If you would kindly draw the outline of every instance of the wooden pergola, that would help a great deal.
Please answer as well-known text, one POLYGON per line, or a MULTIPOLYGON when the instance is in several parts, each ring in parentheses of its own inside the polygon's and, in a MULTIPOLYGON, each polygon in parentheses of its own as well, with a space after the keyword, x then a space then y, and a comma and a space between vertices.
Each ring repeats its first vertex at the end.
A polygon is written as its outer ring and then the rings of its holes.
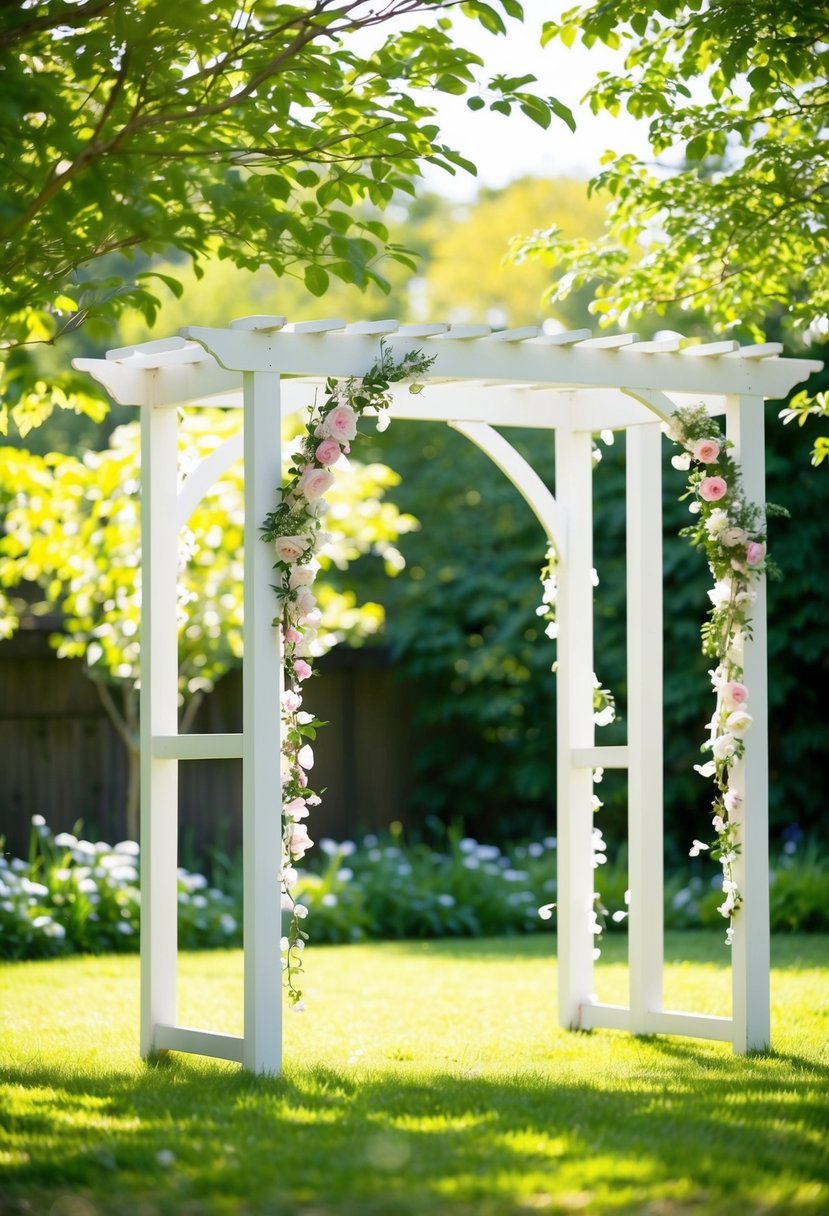
POLYGON ((280 641, 273 625, 272 554, 255 541, 281 478, 282 415, 308 406, 327 377, 360 377, 376 362, 381 338, 396 356, 415 349, 435 358, 421 394, 395 389, 391 418, 445 421, 487 453, 529 503, 558 555, 557 766, 559 1020, 565 1027, 675 1034, 730 1041, 737 1052, 766 1048, 770 1042, 765 598, 760 584, 743 663, 754 715, 744 755, 732 777, 743 793, 742 840, 736 876, 744 901, 734 924, 732 1016, 720 1017, 663 1008, 662 531, 661 428, 678 406, 703 403, 711 415, 721 415, 742 464, 746 494, 764 502, 764 398, 781 398, 822 364, 783 357, 777 344, 742 347, 730 340, 690 346, 678 338, 643 342, 631 334, 596 338, 587 330, 547 336, 534 327, 494 333, 484 326, 324 320, 289 324, 280 316, 238 318, 225 329, 186 327, 179 336, 110 351, 105 359, 76 359, 118 402, 141 407, 143 579, 141 749, 142 757, 142 1051, 179 1050, 232 1059, 257 1072, 277 1072, 281 1067, 280 868, 280 641), (243 759, 244 956, 244 1033, 240 1038, 177 1024, 177 764, 210 757, 243 759), (179 735, 177 710, 176 535, 211 484, 241 455, 244 459, 246 524, 243 731, 238 734, 179 735), (592 434, 605 429, 626 435, 628 732, 625 746, 597 746, 593 719, 592 434), (629 805, 629 1001, 624 1007, 597 1002, 593 995, 593 769, 626 769, 629 805), (242 408, 243 429, 181 481, 177 460, 177 406, 242 408), (555 495, 497 429, 505 426, 547 429, 555 434, 555 495))

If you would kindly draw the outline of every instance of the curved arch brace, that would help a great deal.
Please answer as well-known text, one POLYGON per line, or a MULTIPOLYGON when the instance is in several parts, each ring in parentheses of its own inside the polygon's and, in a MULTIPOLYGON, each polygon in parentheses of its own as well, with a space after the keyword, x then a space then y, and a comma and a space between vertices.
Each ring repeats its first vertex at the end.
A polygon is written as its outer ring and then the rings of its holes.
POLYGON ((178 491, 177 502, 177 524, 179 528, 183 527, 206 493, 224 472, 243 455, 243 434, 241 429, 237 434, 228 439, 201 461, 186 478, 178 491))
POLYGON ((658 390, 622 388, 622 393, 643 404, 651 410, 662 422, 670 422, 671 418, 677 407, 668 395, 658 390))
POLYGON ((507 440, 487 424, 476 422, 449 421, 449 425, 467 437, 489 456, 522 495, 538 519, 561 560, 565 558, 565 523, 561 509, 550 491, 535 471, 507 440))

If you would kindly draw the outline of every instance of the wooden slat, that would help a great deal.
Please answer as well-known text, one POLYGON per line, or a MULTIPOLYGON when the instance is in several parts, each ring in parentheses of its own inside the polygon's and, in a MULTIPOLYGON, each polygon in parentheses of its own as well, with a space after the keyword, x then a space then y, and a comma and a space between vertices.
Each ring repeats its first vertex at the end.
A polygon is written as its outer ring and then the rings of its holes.
POLYGON ((596 747, 574 749, 572 753, 572 764, 578 768, 596 768, 623 769, 628 767, 629 759, 628 747, 624 746, 594 746, 596 747))
POLYGON ((774 342, 744 346, 740 347, 727 357, 731 358, 752 359, 762 359, 776 357, 782 354, 784 349, 782 344, 774 342))
POLYGON ((524 327, 500 331, 491 334, 487 340, 494 342, 521 342, 536 338, 538 337, 540 332, 539 327, 535 326, 524 327))
POLYGON ((168 352, 180 349, 187 344, 186 339, 179 336, 174 336, 168 338, 151 340, 146 342, 109 350, 106 354, 107 359, 113 361, 123 361, 138 354, 145 355, 168 352))
POLYGON ((435 322, 431 323, 413 324, 400 326, 397 332, 399 337, 416 338, 444 335, 449 329, 449 324, 445 322, 435 322))
POLYGON ((230 323, 229 328, 234 330, 264 332, 272 332, 282 330, 287 323, 287 318, 283 316, 269 315, 250 315, 234 319, 230 323))
POLYGON ((728 354, 739 349, 739 343, 733 339, 687 346, 681 352, 684 357, 714 357, 728 354))
POLYGON ((152 753, 154 757, 161 759, 195 760, 204 759, 234 759, 242 757, 242 734, 230 733, 155 735, 152 740, 152 753))
POLYGON ((466 340, 489 337, 492 332, 491 326, 480 324, 458 324, 456 325, 451 325, 448 331, 442 336, 447 339, 462 340, 466 340))
POLYGON ((622 353, 648 354, 676 352, 680 347, 683 339, 676 337, 671 337, 662 339, 638 342, 624 348, 622 353))
POLYGON ((592 330, 585 328, 553 334, 542 333, 536 339, 532 340, 534 345, 557 346, 568 346, 581 343, 591 338, 592 330))
POLYGON ((580 1013, 579 1028, 584 1030, 593 1029, 611 1029, 628 1030, 630 1023, 630 1010, 626 1007, 600 1003, 583 1003, 580 1007, 580 1013))
POLYGON ((382 336, 388 334, 396 333, 400 327, 395 320, 380 320, 376 321, 362 321, 348 324, 345 331, 350 334, 382 336))
POLYGON ((578 350, 591 349, 615 349, 633 345, 639 342, 638 334, 633 333, 628 333, 617 335, 610 335, 599 337, 591 337, 578 343, 578 350))
POLYGON ((314 334, 346 330, 347 322, 340 318, 328 318, 318 320, 302 322, 292 322, 284 327, 285 333, 306 334, 314 334))
POLYGON ((157 1024, 154 1029, 154 1047, 158 1050, 170 1050, 204 1055, 242 1064, 244 1041, 241 1037, 181 1026, 157 1024))

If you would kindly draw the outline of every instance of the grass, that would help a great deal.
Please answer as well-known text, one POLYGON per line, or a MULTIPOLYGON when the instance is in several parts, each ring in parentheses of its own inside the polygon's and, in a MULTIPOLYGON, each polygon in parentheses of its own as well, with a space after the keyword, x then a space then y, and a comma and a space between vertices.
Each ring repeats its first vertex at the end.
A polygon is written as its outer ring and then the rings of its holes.
MULTIPOLYGON (((286 1015, 286 1071, 282 1078, 255 1078, 223 1063, 176 1055, 151 1067, 136 1060, 138 963, 135 957, 78 958, 1 966, 3 1088, 0 1127, 0 1212, 50 1216, 247 1214, 257 1216, 526 1216, 534 1212, 641 1213, 663 1216, 685 1213, 823 1213, 829 1211, 826 979, 827 937, 776 939, 773 983, 775 1051, 763 1056, 735 1057, 727 1045, 675 1038, 633 1038, 616 1032, 570 1033, 556 1028, 554 945, 549 937, 314 948, 307 957, 307 1012, 286 1015)), ((668 938, 667 992, 672 1006, 727 1013, 729 972, 721 935, 683 933, 668 938)), ((241 956, 235 951, 181 956, 181 1020, 221 1030, 239 1031, 241 956)), ((623 940, 607 943, 597 985, 602 999, 623 998, 623 940)))

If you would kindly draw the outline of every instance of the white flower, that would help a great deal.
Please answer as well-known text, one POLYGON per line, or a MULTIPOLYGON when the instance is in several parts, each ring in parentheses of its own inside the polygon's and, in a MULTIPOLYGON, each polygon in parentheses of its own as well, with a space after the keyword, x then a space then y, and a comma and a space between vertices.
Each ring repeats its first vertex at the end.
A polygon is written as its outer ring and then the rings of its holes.
POLYGON ((743 709, 737 709, 728 715, 725 724, 729 731, 737 733, 741 733, 748 729, 753 720, 752 715, 743 709))
POLYGON ((705 522, 705 527, 710 537, 715 537, 728 527, 729 519, 727 511, 721 508, 713 508, 705 522))
POLYGON ((714 776, 716 772, 716 765, 715 761, 711 760, 701 765, 693 765, 694 770, 706 779, 714 776))
POLYGON ((725 606, 731 601, 733 589, 731 579, 728 577, 718 581, 712 589, 708 591, 708 596, 715 608, 720 608, 725 606))
POLYGON ((671 457, 671 463, 674 468, 680 471, 686 471, 690 468, 691 462, 691 454, 686 452, 682 454, 678 454, 671 457))
POLYGON ((708 851, 710 846, 704 842, 694 839, 692 843, 692 847, 689 851, 689 856, 694 857, 699 856, 702 851, 708 851))
POLYGON ((538 908, 538 914, 539 918, 546 921, 552 919, 553 912, 556 907, 556 903, 549 903, 538 908))
POLYGON ((734 755, 736 748, 736 741, 733 735, 727 732, 714 739, 712 746, 713 753, 716 760, 721 760, 729 758, 734 755))

